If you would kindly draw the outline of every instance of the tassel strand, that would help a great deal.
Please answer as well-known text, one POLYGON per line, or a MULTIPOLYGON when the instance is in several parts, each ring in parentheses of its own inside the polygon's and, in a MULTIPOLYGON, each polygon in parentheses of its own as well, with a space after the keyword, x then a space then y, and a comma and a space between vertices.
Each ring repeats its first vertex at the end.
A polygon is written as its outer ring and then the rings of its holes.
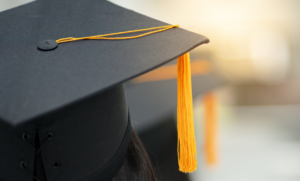
POLYGON ((193 102, 192 95, 191 78, 190 57, 188 52, 178 58, 177 67, 178 94, 177 115, 178 142, 177 145, 178 158, 179 170, 183 172, 188 173, 193 172, 197 167, 197 154, 195 136, 193 117, 193 102))

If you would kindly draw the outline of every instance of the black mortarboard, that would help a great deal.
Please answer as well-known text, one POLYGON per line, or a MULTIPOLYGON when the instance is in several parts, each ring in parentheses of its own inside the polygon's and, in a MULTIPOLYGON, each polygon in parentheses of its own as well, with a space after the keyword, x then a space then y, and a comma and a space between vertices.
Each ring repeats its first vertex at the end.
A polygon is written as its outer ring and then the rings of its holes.
POLYGON ((83 37, 163 26, 167 24, 123 8, 102 0, 54 0, 50 1, 40 0, 0 13, 0 122, 0 141, 2 148, 0 152, 0 178, 4 180, 25 181, 31 181, 33 176, 39 174, 39 163, 43 166, 48 180, 74 180, 78 181, 103 180, 110 180, 122 164, 130 138, 130 121, 123 86, 123 82, 156 68, 184 54, 198 45, 209 42, 207 38, 180 28, 174 28, 154 34, 135 39, 121 40, 85 40, 60 44, 57 48, 56 40, 67 37, 83 37))

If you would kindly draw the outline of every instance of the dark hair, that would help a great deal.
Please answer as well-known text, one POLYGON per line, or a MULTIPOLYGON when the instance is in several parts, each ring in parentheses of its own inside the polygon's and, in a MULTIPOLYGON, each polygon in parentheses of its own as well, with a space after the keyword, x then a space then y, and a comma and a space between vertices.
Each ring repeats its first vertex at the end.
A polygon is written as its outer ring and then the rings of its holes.
POLYGON ((132 128, 131 138, 126 157, 123 164, 116 175, 114 177, 111 181, 156 181, 156 179, 152 165, 148 155, 142 143, 132 128))

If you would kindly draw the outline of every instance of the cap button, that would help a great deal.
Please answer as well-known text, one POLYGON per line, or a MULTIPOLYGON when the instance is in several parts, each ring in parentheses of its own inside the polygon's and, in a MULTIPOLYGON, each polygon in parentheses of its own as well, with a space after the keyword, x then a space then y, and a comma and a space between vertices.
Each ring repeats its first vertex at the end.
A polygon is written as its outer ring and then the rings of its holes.
POLYGON ((38 49, 45 51, 53 50, 53 49, 57 48, 58 44, 55 40, 44 40, 39 42, 37 48, 38 46, 38 49))

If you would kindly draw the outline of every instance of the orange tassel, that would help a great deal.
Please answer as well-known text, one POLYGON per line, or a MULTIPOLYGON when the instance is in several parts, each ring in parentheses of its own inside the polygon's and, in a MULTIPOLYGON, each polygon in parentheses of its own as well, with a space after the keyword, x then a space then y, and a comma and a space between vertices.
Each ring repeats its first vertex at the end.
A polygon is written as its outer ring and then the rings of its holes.
POLYGON ((217 161, 216 150, 216 138, 217 128, 216 109, 216 99, 213 93, 209 92, 204 97, 205 117, 204 129, 205 135, 205 141, 204 145, 206 161, 209 166, 211 166, 215 165, 217 161))
POLYGON ((192 93, 191 80, 190 57, 188 52, 178 58, 177 67, 178 96, 177 111, 177 119, 178 141, 177 150, 178 154, 178 158, 179 170, 186 173, 188 172, 192 172, 197 169, 197 152, 196 147, 194 126, 193 117, 193 104, 192 93))

